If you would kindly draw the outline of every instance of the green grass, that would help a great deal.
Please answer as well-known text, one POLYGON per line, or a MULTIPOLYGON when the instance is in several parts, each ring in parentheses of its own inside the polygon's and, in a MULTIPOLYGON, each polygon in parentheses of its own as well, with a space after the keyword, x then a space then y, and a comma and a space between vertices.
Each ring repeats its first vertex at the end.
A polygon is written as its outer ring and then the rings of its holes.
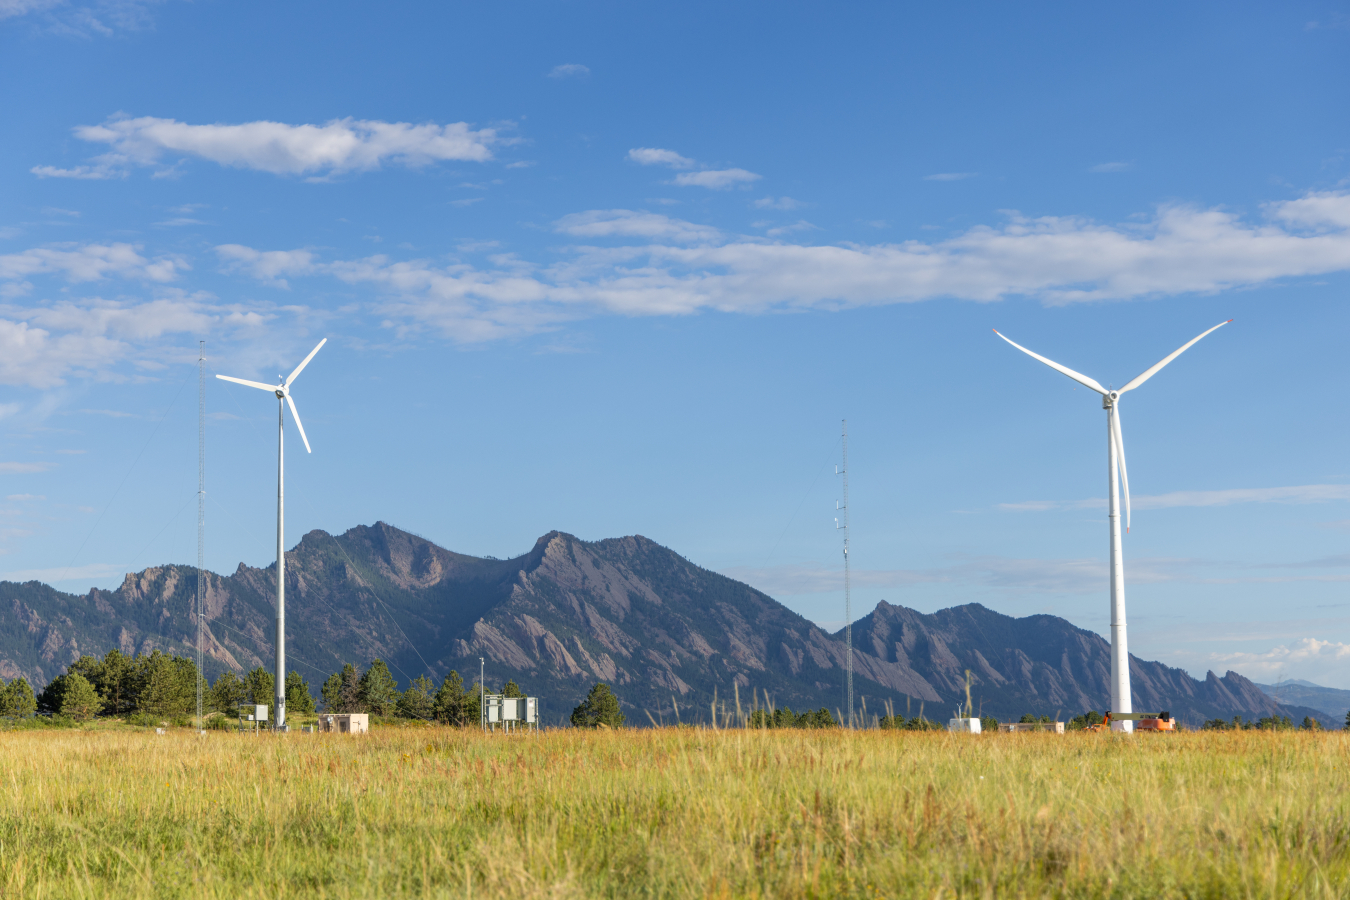
POLYGON ((1165 735, 957 735, 892 732, 632 730, 505 736, 438 728, 378 729, 368 735, 246 735, 169 731, 106 727, 0 733, 0 896, 7 897, 816 897, 1350 897, 1350 744, 1344 734, 1231 732, 1165 735))

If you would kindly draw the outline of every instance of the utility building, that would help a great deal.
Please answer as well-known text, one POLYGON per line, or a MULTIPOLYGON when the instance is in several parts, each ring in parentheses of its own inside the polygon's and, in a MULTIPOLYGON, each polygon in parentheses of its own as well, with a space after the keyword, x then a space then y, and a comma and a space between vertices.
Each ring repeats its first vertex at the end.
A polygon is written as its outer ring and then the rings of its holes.
POLYGON ((345 733, 368 733, 369 718, 368 714, 358 713, 345 713, 343 714, 323 714, 318 717, 318 732, 345 733))

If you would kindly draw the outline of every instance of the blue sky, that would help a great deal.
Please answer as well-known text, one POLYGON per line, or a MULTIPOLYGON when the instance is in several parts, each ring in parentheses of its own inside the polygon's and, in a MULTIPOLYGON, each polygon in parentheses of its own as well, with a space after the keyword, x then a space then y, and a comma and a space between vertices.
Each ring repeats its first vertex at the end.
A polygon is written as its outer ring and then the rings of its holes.
MULTIPOLYGON (((974 600, 1015 616, 1045 611, 1106 630, 1105 417, 1095 396, 1002 343, 990 330, 1117 387, 1211 325, 1233 318, 1121 404, 1135 515, 1125 551, 1132 652, 1188 668, 1350 686, 1350 479, 1344 410, 1350 222, 1350 4, 1014 5, 540 4, 151 3, 0 0, 0 108, 8 121, 0 168, 0 578, 42 578, 70 591, 117 584, 128 570, 196 559, 196 342, 207 340, 210 371, 267 381, 290 370, 322 336, 330 341, 294 386, 313 455, 288 433, 288 537, 385 520, 461 552, 511 557, 553 528, 590 540, 638 532, 765 590, 821 624, 843 624, 840 540, 834 528, 840 419, 849 419, 856 613, 883 599, 927 611, 974 600)), ((272 558, 275 403, 263 392, 209 382, 207 565, 220 572, 272 558)))

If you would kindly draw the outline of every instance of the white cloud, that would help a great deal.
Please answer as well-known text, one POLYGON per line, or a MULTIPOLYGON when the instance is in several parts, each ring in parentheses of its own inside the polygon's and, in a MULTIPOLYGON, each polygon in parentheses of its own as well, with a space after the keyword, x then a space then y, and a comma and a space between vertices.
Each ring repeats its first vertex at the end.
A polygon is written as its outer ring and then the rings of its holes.
POLYGON ((0 462, 0 473, 7 474, 27 474, 44 472, 54 467, 54 463, 40 462, 23 463, 19 462, 0 462))
POLYGON ((125 575, 125 567, 117 564, 91 564, 83 566, 20 570, 0 575, 3 580, 19 583, 35 580, 50 583, 74 581, 100 581, 125 575))
POLYGON ((31 167, 30 172, 40 178, 64 178, 82 180, 106 180, 116 178, 125 178, 128 174, 126 168, 113 161, 104 159, 89 166, 78 166, 71 168, 62 168, 46 165, 31 167))
POLYGON ((776 237, 800 231, 818 230, 818 227, 805 220, 800 220, 795 223, 787 225, 775 227, 767 229, 766 234, 771 237, 776 237))
POLYGON ((21 385, 42 389, 60 386, 71 376, 111 378, 117 365, 131 360, 142 371, 163 368, 164 349, 158 345, 162 339, 182 334, 202 334, 223 329, 251 328, 265 321, 263 315, 241 307, 216 304, 208 294, 190 295, 170 289, 166 296, 143 302, 110 301, 97 298, 76 302, 67 300, 33 307, 0 306, 0 384, 21 385))
POLYGON ((1095 173, 1117 173, 1127 171, 1133 168, 1134 163, 1119 161, 1107 162, 1092 166, 1089 171, 1095 173))
MULTIPOLYGON (((803 245, 742 236, 708 236, 706 240, 675 241, 669 235, 693 236, 702 226, 676 220, 648 220, 667 231, 667 239, 637 233, 637 226, 607 219, 614 211, 593 211, 562 220, 561 228, 587 225, 640 239, 629 246, 578 247, 563 261, 544 266, 515 260, 494 269, 383 257, 319 264, 306 257, 285 272, 327 274, 376 287, 385 297, 380 304, 393 327, 439 329, 458 340, 479 340, 551 327, 562 321, 603 313, 627 315, 685 315, 707 310, 748 313, 796 309, 837 309, 948 298, 988 302, 1021 295, 1049 305, 1210 292, 1350 269, 1350 227, 1303 233, 1266 222, 1252 223, 1226 211, 1167 206, 1148 221, 1115 227, 1072 217, 1014 218, 1001 227, 979 226, 944 241, 879 244, 803 245)), ((1324 219, 1344 207, 1350 216, 1350 193, 1317 198, 1324 219)), ((1304 222, 1311 213, 1278 202, 1265 209, 1270 220, 1290 215, 1304 222)), ((1141 499, 1140 507, 1183 503, 1182 498, 1141 499)), ((1225 502, 1245 502, 1236 494, 1225 502)))
POLYGON ((635 148, 628 151, 627 158, 642 165, 662 165, 677 169, 692 168, 696 162, 671 150, 654 148, 635 148))
POLYGON ((1287 645, 1281 645, 1262 653, 1243 652, 1209 655, 1214 662, 1241 668, 1247 673, 1278 675, 1292 667, 1305 668, 1335 664, 1342 667, 1350 657, 1350 644, 1306 637, 1287 645))
POLYGON ((0 19, 8 18, 25 14, 34 11, 50 8, 59 4, 63 0, 0 0, 0 19))
MULTIPOLYGON (((1342 500, 1350 500, 1350 485, 1319 484, 1298 486, 1200 491, 1181 491, 1158 495, 1132 496, 1132 508, 1143 510, 1172 508, 1225 506, 1243 503, 1270 503, 1303 504, 1342 500)), ((1033 501, 999 504, 999 508, 1004 510, 1037 512, 1063 510, 1096 509, 1106 508, 1106 500, 1101 497, 1075 501, 1033 501)))
POLYGON ((218 245, 215 249, 226 271, 243 271, 258 280, 283 288, 290 287, 284 277, 310 273, 315 271, 314 254, 307 250, 275 251, 260 251, 237 244, 218 245))
POLYGON ((675 177, 674 184, 681 186, 697 186, 715 190, 723 190, 738 186, 746 185, 762 178, 758 174, 738 168, 719 170, 709 170, 681 173, 675 177))
POLYGON ((1294 200, 1270 204, 1267 208, 1272 217, 1296 227, 1337 230, 1350 228, 1350 205, 1344 192, 1313 192, 1294 200))
POLYGON ((955 181, 976 177, 979 174, 975 172, 953 172, 951 173, 938 173, 925 176, 923 180, 944 182, 955 181))
POLYGON ((95 160, 95 165, 64 169, 47 166, 36 167, 33 173, 47 177, 103 178, 120 176, 131 165, 157 165, 165 156, 202 158, 226 166, 289 175, 328 175, 377 169, 390 163, 415 168, 443 161, 485 161, 492 158, 492 146, 504 142, 495 129, 474 129, 464 121, 447 125, 398 123, 347 118, 318 125, 258 121, 233 125, 223 124, 197 125, 156 117, 114 117, 100 125, 75 127, 74 133, 85 141, 110 145, 111 153, 95 160))
POLYGON ((792 210, 803 206, 801 202, 786 196, 776 198, 769 196, 753 201, 754 208, 763 209, 792 210))
POLYGON ((139 246, 125 243, 79 245, 66 243, 0 256, 0 280, 17 280, 43 274, 58 274, 75 283, 101 280, 113 275, 156 282, 172 281, 181 270, 190 268, 182 259, 163 256, 150 260, 141 255, 139 246))
POLYGON ((554 230, 576 237, 587 238, 622 236, 681 242, 707 242, 717 240, 722 233, 714 227, 700 225, 654 213, 619 209, 615 210, 594 210, 565 216, 554 223, 554 230))
POLYGON ((590 70, 587 66, 580 64, 563 64, 554 67, 546 76, 555 79, 578 78, 589 76, 590 70))
MULTIPOLYGON (((694 186, 717 190, 723 190, 738 186, 744 186, 761 178, 758 174, 739 168, 717 170, 709 169, 693 172, 682 172, 676 176, 672 184, 680 186, 694 186)), ((696 161, 671 150, 655 148, 635 148, 628 151, 627 158, 642 165, 660 165, 675 169, 691 169, 696 165, 696 161)))

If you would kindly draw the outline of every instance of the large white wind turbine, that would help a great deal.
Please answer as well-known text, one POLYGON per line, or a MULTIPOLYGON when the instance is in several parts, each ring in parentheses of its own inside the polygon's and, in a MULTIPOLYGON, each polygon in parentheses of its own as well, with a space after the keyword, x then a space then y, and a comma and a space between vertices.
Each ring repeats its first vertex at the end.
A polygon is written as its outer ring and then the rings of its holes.
MULTIPOLYGON (((1110 563, 1111 635, 1112 662, 1111 683, 1111 713, 1132 713, 1125 607, 1123 563, 1118 509, 1119 489, 1123 484, 1127 532, 1130 520, 1129 489, 1120 422, 1119 403, 1121 395, 1141 385, 1182 353, 1204 337, 1231 321, 1230 319, 1205 331, 1117 390, 1102 387, 1097 381, 1039 355, 1013 342, 994 329, 995 333, 1011 345, 1084 386, 1102 395, 1103 408, 1108 412, 1108 454, 1110 563)), ((1132 732, 1132 721, 1113 721, 1112 728, 1132 732)))
POLYGON ((290 386, 327 341, 325 337, 283 381, 279 376, 278 384, 272 385, 221 375, 217 378, 274 393, 278 400, 278 463, 276 611, 275 662, 275 710, 272 727, 279 730, 285 730, 285 647, 284 502, 284 407, 289 407, 307 452, 312 452, 290 393, 290 386))

